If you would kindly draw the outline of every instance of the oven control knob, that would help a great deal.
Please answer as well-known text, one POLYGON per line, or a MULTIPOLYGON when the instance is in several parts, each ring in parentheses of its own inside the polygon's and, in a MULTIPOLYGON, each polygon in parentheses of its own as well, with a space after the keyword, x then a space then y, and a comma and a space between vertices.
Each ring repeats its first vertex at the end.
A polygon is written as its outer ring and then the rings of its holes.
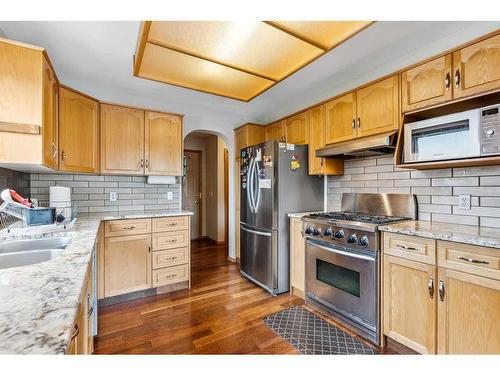
POLYGON ((357 238, 356 234, 354 234, 350 235, 347 239, 347 242, 350 243, 354 244, 357 243, 357 238))
POLYGON ((328 228, 324 230, 323 235, 326 237, 332 237, 333 233, 333 232, 332 228, 328 228))
POLYGON ((311 235, 313 231, 311 227, 307 226, 305 229, 305 234, 307 235, 311 235))
POLYGON ((342 239, 344 236, 344 232, 341 228, 341 230, 335 232, 334 237, 337 239, 342 239))
POLYGON ((313 234, 314 236, 318 236, 321 235, 321 230, 318 228, 314 228, 313 230, 313 234))
POLYGON ((358 244, 361 246, 365 247, 368 246, 369 242, 369 241, 367 237, 368 236, 364 236, 362 237, 358 240, 358 244))

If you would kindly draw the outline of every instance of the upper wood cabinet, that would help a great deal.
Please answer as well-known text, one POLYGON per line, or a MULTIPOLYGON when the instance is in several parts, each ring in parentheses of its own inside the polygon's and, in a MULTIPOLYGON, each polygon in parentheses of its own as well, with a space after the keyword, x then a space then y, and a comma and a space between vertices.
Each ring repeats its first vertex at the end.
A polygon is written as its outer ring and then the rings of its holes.
POLYGON ((58 156, 57 152, 58 142, 57 122, 58 122, 57 104, 58 81, 43 48, 37 47, 0 38, 0 159, 0 163, 7 163, 11 169, 16 163, 23 164, 44 165, 54 169, 58 168, 58 156))
POLYGON ((360 89, 356 93, 357 115, 357 136, 360 137, 372 135, 398 129, 400 116, 399 107, 399 83, 398 76, 395 75, 360 89))
POLYGON ((182 119, 180 116, 158 112, 146 111, 145 120, 145 170, 147 175, 163 175, 182 176, 183 147, 183 136, 182 119))
POLYGON ((103 104, 101 107, 101 173, 112 174, 119 174, 140 175, 144 174, 144 167, 145 163, 144 154, 144 111, 120 106, 103 104))
POLYGON ((442 103, 452 99, 452 56, 449 54, 404 71, 401 75, 402 93, 402 111, 406 112, 442 103))
POLYGON ((326 115, 325 122, 325 143, 327 144, 349 140, 355 138, 357 133, 356 126, 356 94, 353 92, 325 103, 325 111, 326 115))
POLYGON ((383 334, 422 354, 434 354, 436 350, 436 294, 435 290, 436 276, 436 266, 425 264, 384 254, 383 299, 383 334))
POLYGON ((443 268, 439 268, 439 282, 443 291, 438 302, 438 354, 500 354, 500 280, 496 280, 443 268))
POLYGON ((282 120, 271 124, 266 126, 265 129, 265 140, 267 141, 272 140, 285 141, 285 121, 282 120))
POLYGON ((285 128, 286 142, 293 144, 309 144, 309 113, 306 111, 290 117, 285 120, 285 128))
POLYGON ((235 155, 237 159, 241 157, 240 153, 242 149, 253 145, 261 143, 265 141, 265 127, 258 125, 249 123, 242 126, 234 130, 235 132, 235 155))
POLYGON ((454 95, 455 99, 486 92, 500 89, 500 33, 494 36, 453 52, 453 75, 454 95))
POLYGON ((310 117, 309 122, 309 140, 308 155, 309 175, 319 175, 326 174, 330 175, 339 174, 343 174, 344 161, 340 159, 316 157, 316 150, 326 145, 325 144, 325 106, 321 105, 308 111, 310 117))
POLYGON ((144 234, 105 238, 105 249, 104 264, 105 272, 105 297, 109 297, 146 289, 151 288, 152 284, 151 238, 151 234, 144 234))
POLYGON ((99 105, 97 101, 76 92, 61 87, 59 91, 59 130, 60 170, 74 172, 99 173, 99 105))

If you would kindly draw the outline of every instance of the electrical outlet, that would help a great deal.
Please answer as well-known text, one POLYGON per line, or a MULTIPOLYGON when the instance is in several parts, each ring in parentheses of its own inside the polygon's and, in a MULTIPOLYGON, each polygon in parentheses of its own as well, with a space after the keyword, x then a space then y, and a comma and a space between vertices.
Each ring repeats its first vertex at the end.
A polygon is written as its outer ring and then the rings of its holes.
POLYGON ((117 200, 117 192, 110 192, 109 195, 109 201, 114 202, 117 200))
POLYGON ((173 192, 167 192, 167 200, 173 200, 173 192))
POLYGON ((471 196, 469 195, 459 195, 459 208, 462 209, 470 210, 471 208, 471 196))

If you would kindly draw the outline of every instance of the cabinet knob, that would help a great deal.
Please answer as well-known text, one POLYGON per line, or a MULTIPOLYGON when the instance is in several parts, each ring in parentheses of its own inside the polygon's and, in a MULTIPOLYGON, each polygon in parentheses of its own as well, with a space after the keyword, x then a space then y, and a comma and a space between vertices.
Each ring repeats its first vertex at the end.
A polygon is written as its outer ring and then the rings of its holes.
POLYGON ((356 125, 356 121, 354 118, 352 121, 352 128, 355 129, 356 125))
POLYGON ((357 125, 359 129, 361 126, 360 116, 359 118, 358 116, 357 121, 357 125))
POLYGON ((62 149, 61 156, 61 160, 64 161, 65 161, 66 157, 66 152, 63 150, 62 149))
POLYGON ((144 166, 144 159, 141 159, 140 162, 140 167, 143 168, 144 166))

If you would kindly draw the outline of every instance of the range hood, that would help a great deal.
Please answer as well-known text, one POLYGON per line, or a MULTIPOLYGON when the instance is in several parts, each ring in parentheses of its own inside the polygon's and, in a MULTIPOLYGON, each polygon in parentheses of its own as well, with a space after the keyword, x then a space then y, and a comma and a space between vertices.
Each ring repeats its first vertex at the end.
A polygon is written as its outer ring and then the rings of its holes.
POLYGON ((390 131, 382 134, 331 144, 317 150, 315 155, 318 157, 322 157, 339 156, 344 155, 348 157, 359 157, 394 153, 396 145, 398 131, 390 131))

